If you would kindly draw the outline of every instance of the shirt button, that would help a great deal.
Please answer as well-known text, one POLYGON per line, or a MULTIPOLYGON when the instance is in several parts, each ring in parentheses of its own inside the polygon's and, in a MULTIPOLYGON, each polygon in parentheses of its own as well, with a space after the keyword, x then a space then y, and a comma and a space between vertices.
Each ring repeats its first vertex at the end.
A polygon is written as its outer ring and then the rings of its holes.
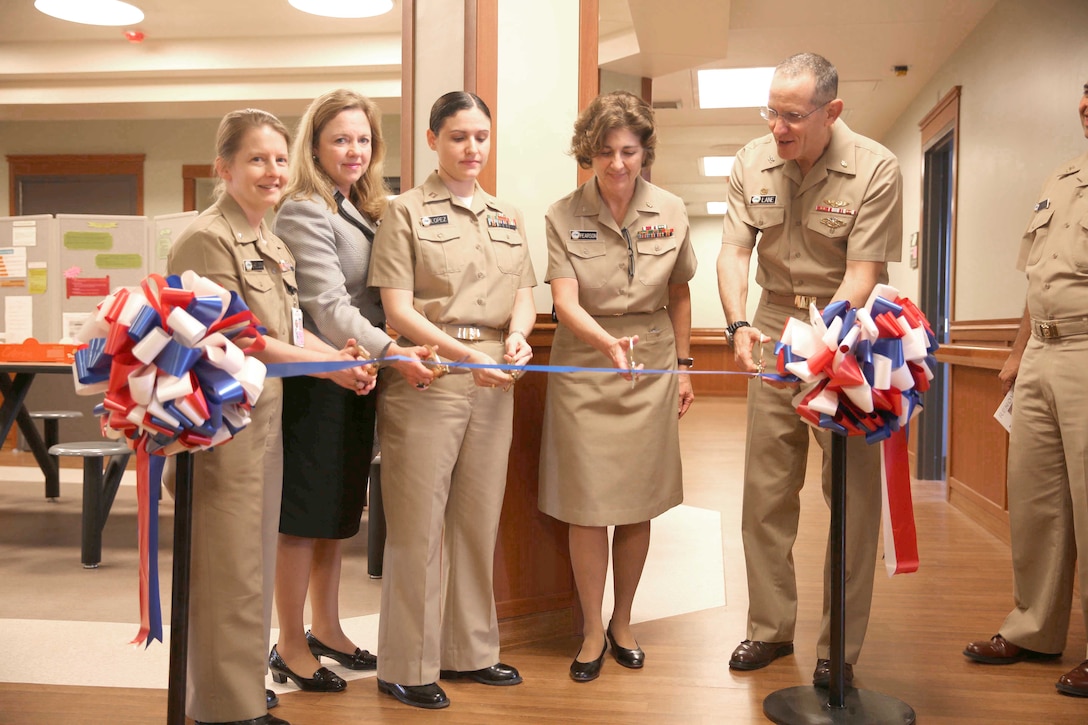
POLYGON ((1070 226, 1070 224, 1069 223, 1065 223, 1064 226, 1064 228, 1069 228, 1070 226))
POLYGON ((799 220, 794 222, 794 226, 800 226, 801 224, 801 222, 799 220))
POLYGON ((621 262, 620 261, 617 265, 617 268, 622 270, 623 269, 626 267, 625 263, 621 262))
POLYGON ((440 232, 435 236, 439 239, 443 239, 444 238, 444 234, 440 232))
POLYGON ((482 246, 478 244, 474 246, 477 251, 481 251, 482 250, 482 246))
POLYGON ((654 248, 655 251, 660 251, 661 248, 659 244, 656 244, 654 248))
POLYGON ((1057 257, 1059 256, 1055 253, 1056 254, 1052 254, 1052 258, 1055 259, 1059 258, 1057 257))
POLYGON ((483 279, 485 277, 485 273, 483 272, 478 272, 477 274, 477 278, 479 279, 483 279))
POLYGON ((1044 288, 1049 290, 1051 288, 1051 284, 1050 283, 1046 283, 1045 285, 1044 283, 1044 288))
POLYGON ((477 304, 481 306, 485 304, 485 300, 481 298, 478 298, 477 300, 477 304))
POLYGON ((794 258, 799 258, 801 257, 801 253, 800 252, 796 252, 794 255, 794 258))
POLYGON ((584 255, 587 255, 587 257, 589 252, 588 248, 583 247, 582 251, 584 255))

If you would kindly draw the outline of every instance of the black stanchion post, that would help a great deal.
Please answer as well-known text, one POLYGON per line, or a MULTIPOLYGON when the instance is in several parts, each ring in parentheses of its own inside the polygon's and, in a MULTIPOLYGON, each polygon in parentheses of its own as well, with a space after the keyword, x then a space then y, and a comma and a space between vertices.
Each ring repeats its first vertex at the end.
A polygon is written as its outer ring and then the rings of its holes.
POLYGON ((192 453, 186 451, 176 455, 176 470, 172 588, 167 725, 185 725, 185 701, 187 678, 188 615, 189 595, 191 538, 192 470, 192 453))
POLYGON ((783 689, 770 694, 764 701, 764 713, 771 721, 780 725, 914 725, 917 716, 911 707, 898 699, 877 692, 847 688, 844 681, 845 665, 845 531, 846 495, 846 436, 832 434, 832 479, 830 535, 830 683, 827 692, 813 686, 802 686, 783 689))

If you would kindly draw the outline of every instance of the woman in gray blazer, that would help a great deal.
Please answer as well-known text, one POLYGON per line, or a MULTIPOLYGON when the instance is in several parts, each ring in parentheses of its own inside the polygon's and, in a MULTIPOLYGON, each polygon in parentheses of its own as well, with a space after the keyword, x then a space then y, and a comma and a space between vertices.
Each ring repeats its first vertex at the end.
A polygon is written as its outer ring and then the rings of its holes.
MULTIPOLYGON (((322 380, 298 377, 284 380, 284 474, 274 598, 281 632, 269 656, 269 666, 277 683, 290 679, 303 690, 331 692, 344 690, 346 682, 319 664, 325 656, 351 669, 375 669, 377 657, 357 647, 341 628, 338 602, 343 540, 357 534, 365 499, 375 426, 375 395, 356 396, 322 380), (309 591, 313 625, 306 631, 303 617, 309 591)), ((417 360, 428 353, 424 348, 399 348, 384 331, 385 318, 377 291, 366 287, 372 240, 389 192, 381 171, 385 153, 378 106, 354 91, 339 89, 315 98, 301 119, 290 158, 291 180, 275 218, 274 229, 294 254, 302 318, 295 323, 339 349, 349 339, 356 339, 369 356, 404 356, 412 359, 392 364, 409 382, 425 384, 433 375, 417 360)))

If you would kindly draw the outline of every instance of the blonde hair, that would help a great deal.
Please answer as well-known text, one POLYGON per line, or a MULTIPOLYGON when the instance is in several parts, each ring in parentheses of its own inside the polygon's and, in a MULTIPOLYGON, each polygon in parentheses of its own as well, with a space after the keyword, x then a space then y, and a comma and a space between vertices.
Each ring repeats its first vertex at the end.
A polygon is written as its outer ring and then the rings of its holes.
POLYGON ((386 150, 382 133, 380 110, 375 103, 363 95, 348 89, 337 89, 321 95, 311 103, 300 120, 290 159, 290 180, 283 198, 298 200, 317 198, 324 200, 330 211, 335 213, 337 209, 334 197, 335 186, 328 174, 316 160, 316 151, 321 133, 329 122, 344 110, 362 110, 370 126, 372 152, 369 165, 363 176, 352 185, 349 201, 372 220, 378 220, 384 212, 390 191, 384 180, 383 167, 386 150))
POLYGON ((615 91, 597 97, 582 111, 575 123, 570 152, 582 168, 588 169, 592 167, 592 160, 603 147, 608 133, 618 129, 628 129, 638 137, 644 150, 642 167, 650 167, 655 159, 656 137, 652 108, 643 100, 628 91, 615 91))
MULTIPOLYGON (((290 134, 285 125, 275 115, 259 109, 248 108, 231 112, 224 116, 219 125, 216 137, 216 158, 222 160, 225 165, 230 165, 239 151, 244 137, 251 130, 267 126, 282 135, 289 146, 291 142, 290 134)), ((223 179, 219 176, 214 189, 214 197, 219 198, 226 191, 223 179)))

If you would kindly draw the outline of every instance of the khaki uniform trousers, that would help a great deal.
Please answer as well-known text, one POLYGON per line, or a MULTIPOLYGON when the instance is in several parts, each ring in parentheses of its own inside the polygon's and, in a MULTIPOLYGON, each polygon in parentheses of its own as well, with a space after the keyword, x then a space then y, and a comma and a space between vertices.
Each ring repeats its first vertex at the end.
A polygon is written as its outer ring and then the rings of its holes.
MULTIPOLYGON (((382 492, 387 524, 378 643, 378 678, 403 685, 421 685, 437 682, 440 669, 473 670, 489 667, 499 661, 499 637, 493 585, 494 552, 505 488, 512 431, 513 391, 476 387, 471 374, 452 373, 433 382, 426 391, 416 390, 394 371, 383 371, 378 423, 382 460, 382 492)), ((473 343, 498 360, 502 359, 502 345, 497 342, 473 343)))
POLYGON ((1088 361, 1088 334, 1046 341, 1031 337, 1023 356, 1016 381, 1008 463, 1008 503, 1013 564, 1015 606, 999 630, 1002 636, 1019 646, 1040 652, 1060 653, 1064 648, 1068 631, 1075 571, 1079 567, 1082 613, 1088 622, 1088 431, 1088 389, 1083 378, 1088 361))
POLYGON ((261 717, 267 713, 265 690, 282 479, 281 381, 267 378, 258 403, 253 409, 251 423, 230 442, 194 455, 190 602, 188 661, 187 715, 197 721, 226 722, 261 717))
MULTIPOLYGON (((804 484, 810 429, 823 451, 822 481, 825 501, 831 501, 831 432, 815 430, 804 422, 791 403, 796 388, 777 389, 753 379, 749 384, 748 395, 745 473, 742 513, 742 537, 745 553, 749 598, 747 639, 772 642, 793 641, 797 609, 797 587, 792 550, 796 539, 800 508, 799 493, 804 484)), ((847 662, 856 663, 866 633, 870 612, 881 514, 880 453, 878 446, 867 444, 862 437, 853 436, 847 440, 847 496, 845 534, 846 557, 845 652, 847 662)), ((779 335, 789 315, 807 319, 807 311, 763 303, 759 308, 753 325, 771 337, 779 335)), ((816 657, 829 659, 829 602, 830 588, 829 543, 825 558, 823 612, 816 657)), ((769 370, 773 364, 773 344, 768 343, 765 358, 769 370)))

